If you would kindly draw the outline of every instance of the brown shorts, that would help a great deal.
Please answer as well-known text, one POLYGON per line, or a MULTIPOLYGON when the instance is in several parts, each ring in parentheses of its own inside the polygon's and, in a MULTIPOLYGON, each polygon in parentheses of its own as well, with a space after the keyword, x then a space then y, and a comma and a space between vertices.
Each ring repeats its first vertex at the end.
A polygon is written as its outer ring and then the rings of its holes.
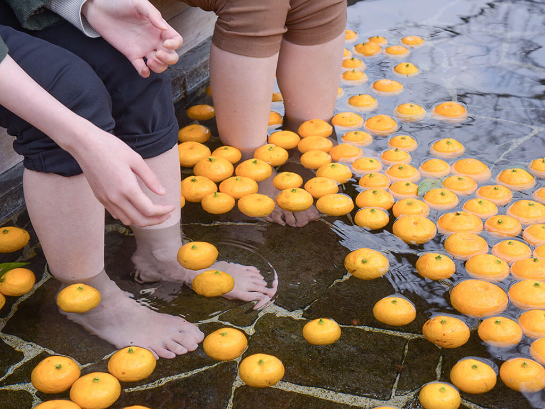
POLYGON ((214 45, 221 49, 233 53, 253 57, 269 57, 278 52, 283 38, 290 42, 300 45, 317 45, 325 43, 335 38, 345 31, 346 23, 347 0, 182 0, 187 4, 208 11, 214 11, 218 17, 212 41, 214 45))

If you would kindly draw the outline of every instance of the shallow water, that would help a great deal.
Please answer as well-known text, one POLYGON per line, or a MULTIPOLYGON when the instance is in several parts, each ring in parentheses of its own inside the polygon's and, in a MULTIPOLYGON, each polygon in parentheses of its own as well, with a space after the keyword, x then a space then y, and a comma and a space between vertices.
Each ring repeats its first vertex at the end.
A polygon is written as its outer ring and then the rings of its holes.
MULTIPOLYGON (((156 371, 145 381, 123 385, 124 391, 113 409, 139 404, 155 408, 252 408, 258 405, 268 408, 340 408, 390 406, 402 408, 420 408, 417 395, 421 385, 434 380, 449 381, 449 369, 461 358, 472 356, 488 359, 497 370, 503 361, 514 356, 529 356, 530 339, 526 338, 516 347, 500 349, 485 346, 476 335, 476 319, 466 318, 472 334, 467 345, 451 350, 437 348, 422 337, 421 327, 435 313, 459 314, 450 306, 449 289, 467 276, 462 262, 456 261, 457 271, 451 279, 436 282, 421 278, 413 267, 420 253, 432 251, 444 252, 442 235, 421 246, 409 246, 391 234, 392 221, 385 229, 371 233, 353 224, 353 215, 338 218, 325 216, 301 229, 285 227, 246 217, 236 210, 221 216, 207 215, 198 204, 188 203, 183 211, 183 229, 186 239, 210 241, 218 246, 221 259, 258 266, 270 283, 277 272, 280 282, 274 304, 259 312, 253 311, 250 304, 222 299, 204 299, 177 284, 138 284, 131 280, 134 239, 111 219, 108 223, 106 268, 122 288, 134 294, 141 303, 159 311, 182 315, 208 333, 224 325, 242 328, 249 337, 249 346, 244 355, 261 352, 278 356, 287 368, 283 380, 273 388, 255 389, 243 385, 237 375, 238 360, 219 364, 206 356, 201 349, 173 360, 159 360, 156 371), (365 246, 386 254, 391 268, 383 278, 365 282, 347 274, 343 262, 348 252, 365 246), (415 322, 402 327, 391 327, 375 320, 371 311, 375 302, 390 294, 402 294, 414 303, 418 312, 415 322), (342 325, 343 335, 336 344, 320 347, 310 346, 300 334, 306 320, 329 316, 342 325)), ((422 72, 414 78, 398 78, 391 70, 398 61, 383 56, 366 60, 369 83, 353 87, 343 85, 345 95, 337 101, 337 112, 348 111, 346 101, 351 94, 368 93, 372 82, 383 77, 403 82, 404 92, 395 97, 378 96, 379 107, 363 118, 376 114, 392 114, 395 105, 413 101, 428 110, 428 117, 419 123, 402 123, 398 133, 415 136, 420 147, 411 153, 415 167, 430 157, 429 146, 437 139, 451 136, 464 144, 467 152, 460 158, 475 157, 489 165, 494 178, 503 168, 527 166, 531 160, 545 155, 545 107, 543 100, 545 89, 545 5, 531 1, 422 0, 415 1, 385 0, 359 2, 349 8, 348 27, 359 34, 358 44, 371 35, 382 35, 395 45, 404 35, 421 35, 427 42, 404 59, 417 65, 422 72), (468 120, 458 124, 449 124, 432 119, 429 114, 435 104, 448 100, 457 100, 468 106, 468 120)), ((60 285, 45 271, 45 260, 25 213, 9 222, 32 232, 31 244, 18 253, 0 256, 0 263, 26 259, 37 276, 37 285, 28 296, 10 300, 0 312, 0 404, 1 408, 30 408, 51 397, 36 391, 30 383, 30 370, 50 353, 72 356, 83 368, 83 373, 106 369, 107 359, 115 348, 64 319, 56 310, 54 296, 60 285)), ((542 393, 526 395, 508 389, 499 378, 494 390, 482 395, 462 394, 462 408, 512 409, 544 408, 542 393)), ((364 149, 366 154, 380 153, 387 148, 387 138, 376 137, 372 145, 364 149)), ((343 190, 354 198, 359 190, 356 179, 344 185, 343 190)), ((187 104, 211 102, 202 91, 187 104)), ((521 312, 512 305, 502 314, 516 319, 521 312)), ((483 232, 490 247, 501 240, 483 232)), ((179 106, 180 125, 187 124, 183 106, 179 106)), ((515 192, 513 200, 530 197, 530 192, 515 192)), ((507 290, 513 281, 509 277, 498 285, 507 290)), ((442 212, 432 210, 429 217, 435 222, 442 212)), ((212 148, 220 145, 216 135, 209 143, 212 148)), ((273 109, 283 114, 282 105, 275 103, 273 109)), ((217 135, 213 121, 205 124, 217 135)), ((545 184, 539 179, 532 192, 545 184)))

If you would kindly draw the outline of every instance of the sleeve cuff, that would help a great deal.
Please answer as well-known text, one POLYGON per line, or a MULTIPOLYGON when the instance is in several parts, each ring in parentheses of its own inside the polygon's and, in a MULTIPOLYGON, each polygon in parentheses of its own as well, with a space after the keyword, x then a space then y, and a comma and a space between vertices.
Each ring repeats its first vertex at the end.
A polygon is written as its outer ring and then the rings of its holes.
POLYGON ((88 0, 52 0, 46 4, 47 8, 56 13, 68 21, 81 31, 87 36, 93 38, 100 37, 100 35, 88 22, 81 12, 82 6, 88 0))

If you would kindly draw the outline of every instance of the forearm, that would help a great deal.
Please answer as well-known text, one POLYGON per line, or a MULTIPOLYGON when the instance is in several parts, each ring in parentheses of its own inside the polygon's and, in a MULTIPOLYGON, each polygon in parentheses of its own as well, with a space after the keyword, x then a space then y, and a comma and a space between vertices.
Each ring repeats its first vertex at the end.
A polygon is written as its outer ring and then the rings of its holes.
POLYGON ((65 150, 75 156, 76 152, 83 150, 91 141, 90 134, 98 129, 92 123, 76 114, 63 105, 37 83, 8 55, 0 63, 0 104, 46 134, 65 150))

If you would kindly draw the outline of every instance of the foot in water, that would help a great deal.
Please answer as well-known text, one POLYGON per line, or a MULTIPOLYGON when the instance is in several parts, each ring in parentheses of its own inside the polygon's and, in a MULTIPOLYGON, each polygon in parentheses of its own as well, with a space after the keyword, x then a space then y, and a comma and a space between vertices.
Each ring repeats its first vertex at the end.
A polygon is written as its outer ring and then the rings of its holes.
POLYGON ((62 314, 72 321, 84 327, 87 331, 112 344, 119 349, 128 346, 137 346, 149 349, 158 358, 172 358, 197 349, 198 345, 203 340, 204 335, 197 326, 179 317, 155 312, 141 305, 123 291, 103 271, 98 275, 84 282, 96 288, 101 293, 101 302, 97 307, 85 313, 67 313, 60 310, 62 314))
MULTIPOLYGON (((306 225, 310 222, 319 219, 320 215, 314 204, 307 210, 296 212, 290 212, 282 209, 276 205, 274 210, 269 216, 265 217, 266 220, 274 222, 284 226, 287 224, 293 227, 302 227, 306 225)), ((274 199, 281 192, 274 187, 272 180, 277 173, 273 167, 273 174, 267 179, 259 183, 259 193, 266 195, 274 199)))
POLYGON ((209 268, 197 271, 183 268, 177 261, 177 253, 181 245, 181 239, 179 225, 164 231, 144 229, 133 229, 137 242, 137 249, 132 257, 135 268, 135 280, 142 283, 149 282, 167 281, 183 283, 190 287, 195 276, 203 271, 214 269, 230 274, 235 279, 235 288, 228 293, 224 294, 224 298, 258 302, 252 308, 257 309, 267 304, 277 292, 277 281, 275 277, 272 288, 267 287, 267 283, 256 267, 221 261, 215 263, 209 268))

